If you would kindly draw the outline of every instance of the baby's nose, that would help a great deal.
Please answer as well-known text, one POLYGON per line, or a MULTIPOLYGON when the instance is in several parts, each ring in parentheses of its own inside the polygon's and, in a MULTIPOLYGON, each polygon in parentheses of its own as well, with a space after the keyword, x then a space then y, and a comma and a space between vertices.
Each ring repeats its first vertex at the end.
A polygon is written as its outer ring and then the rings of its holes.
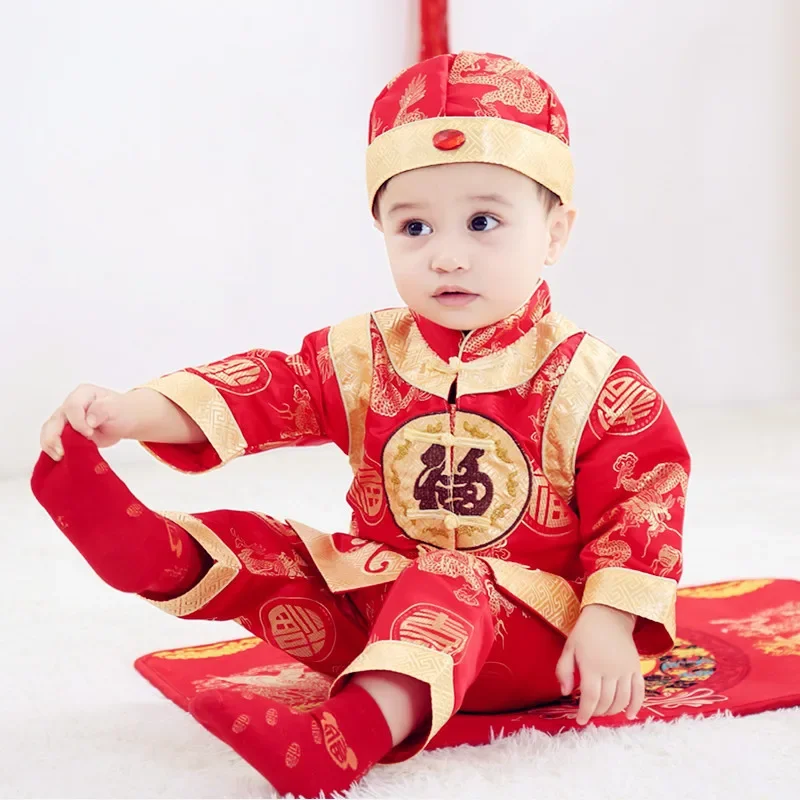
POLYGON ((432 266, 433 270, 442 273, 448 273, 467 269, 466 260, 451 256, 441 256, 436 258, 432 262, 432 266))

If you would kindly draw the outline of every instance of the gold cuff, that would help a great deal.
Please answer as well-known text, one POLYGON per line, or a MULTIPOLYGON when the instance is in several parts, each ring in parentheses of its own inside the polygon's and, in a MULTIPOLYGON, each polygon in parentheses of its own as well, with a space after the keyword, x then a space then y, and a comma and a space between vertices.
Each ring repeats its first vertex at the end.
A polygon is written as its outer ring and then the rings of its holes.
POLYGON ((201 429, 223 464, 243 454, 247 446, 245 438, 230 409, 221 394, 216 388, 199 376, 189 372, 181 371, 153 380, 142 387, 157 391, 181 408, 201 429))
POLYGON ((451 656, 424 646, 402 641, 381 640, 367 645, 363 652, 334 680, 330 691, 332 696, 338 690, 345 676, 373 670, 389 671, 409 676, 427 684, 430 688, 432 718, 430 731, 424 740, 420 739, 414 752, 404 752, 403 757, 407 758, 422 750, 432 738, 453 715, 455 710, 454 681, 454 664, 451 656))
POLYGON ((593 604, 602 604, 663 625, 670 637, 674 640, 676 631, 676 615, 677 581, 630 569, 618 567, 602 568, 588 577, 581 607, 593 604))
POLYGON ((198 584, 182 595, 165 601, 148 600, 151 604, 176 617, 185 617, 201 609, 224 590, 236 577, 241 569, 241 564, 236 556, 213 531, 197 518, 181 512, 157 512, 163 517, 173 522, 184 530, 214 559, 214 563, 198 584))

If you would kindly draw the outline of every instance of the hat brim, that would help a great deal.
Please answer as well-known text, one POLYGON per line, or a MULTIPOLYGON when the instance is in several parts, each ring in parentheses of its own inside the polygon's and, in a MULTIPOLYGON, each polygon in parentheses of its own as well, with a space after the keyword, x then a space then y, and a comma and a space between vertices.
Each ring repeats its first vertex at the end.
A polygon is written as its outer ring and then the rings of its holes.
POLYGON ((494 117, 436 117, 403 124, 380 135, 366 148, 367 184, 370 208, 380 187, 389 179, 403 172, 429 166, 457 163, 491 163, 511 168, 533 179, 553 192, 566 204, 572 201, 574 171, 570 148, 555 136, 521 123, 494 117), (433 142, 436 133, 456 129, 464 134, 464 143, 455 149, 447 150, 438 149, 433 142))

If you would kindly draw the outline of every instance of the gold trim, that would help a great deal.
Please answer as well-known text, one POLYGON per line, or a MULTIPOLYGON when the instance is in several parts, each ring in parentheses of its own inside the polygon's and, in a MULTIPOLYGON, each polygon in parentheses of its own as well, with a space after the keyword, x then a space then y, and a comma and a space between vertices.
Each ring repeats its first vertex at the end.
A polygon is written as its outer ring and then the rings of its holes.
POLYGON ((557 347, 570 337, 580 332, 579 328, 560 314, 553 312, 547 315, 527 333, 501 351, 459 365, 458 370, 454 370, 434 352, 426 342, 409 309, 402 308, 374 312, 373 317, 385 344, 393 368, 404 381, 427 393, 446 400, 454 377, 458 377, 458 396, 503 391, 523 384, 537 372, 557 347))
POLYGON ((179 617, 184 617, 194 613, 202 608, 223 591, 238 575, 242 567, 241 563, 232 550, 208 527, 200 520, 188 514, 180 512, 162 512, 158 513, 182 528, 213 558, 215 562, 198 584, 181 596, 164 601, 148 600, 151 604, 172 615, 179 617))
POLYGON ((587 580, 581 607, 592 604, 601 604, 627 612, 663 625, 673 642, 676 634, 676 615, 677 581, 671 579, 621 567, 608 567, 591 574, 587 580))
POLYGON ((557 575, 539 570, 532 570, 520 564, 491 557, 479 557, 491 568, 498 586, 509 593, 528 608, 536 613, 567 637, 579 617, 581 606, 577 596, 568 581, 557 575))
MULTIPOLYGON (((390 671, 412 677, 427 684, 430 688, 432 716, 430 732, 425 740, 420 742, 417 752, 423 749, 431 739, 455 713, 454 674, 454 663, 451 656, 424 646, 402 641, 380 640, 369 644, 362 652, 334 681, 330 689, 331 697, 336 691, 345 676, 367 671, 378 670, 390 671)), ((405 754, 409 758, 414 752, 405 754)))
MULTIPOLYGON (((221 460, 222 465, 245 453, 247 442, 233 414, 219 391, 200 376, 184 371, 171 374, 149 382, 142 387, 157 391, 177 405, 199 426, 221 460)), ((151 451, 145 444, 145 449, 151 451)))
POLYGON ((372 316, 375 321, 393 368, 403 380, 419 389, 442 399, 447 399, 451 385, 455 377, 444 362, 427 343, 415 321, 411 310, 405 307, 373 312, 372 316))
POLYGON ((324 533, 294 520, 286 520, 302 541, 331 592, 344 592, 395 581, 412 561, 399 553, 387 549, 379 555, 377 566, 381 571, 367 571, 366 567, 372 558, 385 546, 377 542, 370 542, 346 552, 337 550, 331 534, 324 533))
POLYGON ((570 149, 564 142, 552 135, 518 122, 492 117, 453 117, 447 116, 420 120, 404 124, 383 133, 370 144, 366 152, 367 184, 370 210, 377 192, 385 181, 403 172, 432 165, 474 162, 498 164, 515 170, 531 178, 557 194, 566 205, 572 201, 574 170, 570 149), (440 150, 433 146, 433 135, 445 129, 457 129, 465 134, 465 144, 453 150, 440 150))
POLYGON ((366 414, 368 409, 372 378, 373 358, 370 331, 370 314, 363 314, 349 319, 330 328, 328 337, 329 351, 348 421, 349 439, 348 455, 351 468, 356 472, 363 458, 366 414))
POLYGON ((580 343, 557 389, 544 427, 542 453, 543 472, 564 502, 568 504, 573 500, 576 457, 581 437, 598 396, 620 357, 611 347, 587 334, 580 343))

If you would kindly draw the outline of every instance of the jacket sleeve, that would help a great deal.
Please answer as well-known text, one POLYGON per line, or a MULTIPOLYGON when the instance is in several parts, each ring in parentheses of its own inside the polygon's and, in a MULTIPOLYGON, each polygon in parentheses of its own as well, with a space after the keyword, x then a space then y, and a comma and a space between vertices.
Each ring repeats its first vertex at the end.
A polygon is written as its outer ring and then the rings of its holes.
POLYGON ((247 351, 201 366, 187 368, 152 381, 145 386, 158 391, 185 411, 206 435, 206 441, 194 444, 141 443, 155 456, 178 470, 195 473, 216 468, 240 456, 292 445, 316 445, 332 441, 348 452, 348 424, 339 387, 331 361, 327 328, 306 336, 298 353, 293 355, 261 349, 247 351))
POLYGON ((652 387, 632 360, 622 357, 606 381, 595 402, 580 441, 576 459, 575 492, 582 541, 581 562, 585 584, 582 605, 602 604, 628 612, 638 617, 633 637, 641 654, 652 655, 667 652, 674 642, 677 586, 682 570, 682 533, 690 456, 675 422, 661 395, 652 387))

